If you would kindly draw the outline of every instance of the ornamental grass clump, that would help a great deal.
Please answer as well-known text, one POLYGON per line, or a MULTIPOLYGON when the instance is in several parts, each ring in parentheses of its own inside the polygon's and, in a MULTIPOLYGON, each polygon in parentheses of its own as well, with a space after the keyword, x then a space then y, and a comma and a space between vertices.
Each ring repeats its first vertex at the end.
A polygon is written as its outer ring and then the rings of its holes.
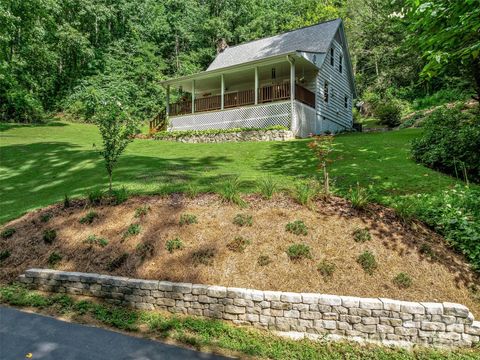
POLYGON ((278 190, 278 183, 274 180, 272 176, 268 176, 259 180, 258 185, 258 189, 263 198, 267 199, 271 199, 273 196, 278 190))
POLYGON ((221 197, 226 201, 243 207, 247 204, 245 202, 240 195, 240 191, 242 183, 240 181, 238 177, 234 177, 229 179, 224 183, 220 192, 221 197))

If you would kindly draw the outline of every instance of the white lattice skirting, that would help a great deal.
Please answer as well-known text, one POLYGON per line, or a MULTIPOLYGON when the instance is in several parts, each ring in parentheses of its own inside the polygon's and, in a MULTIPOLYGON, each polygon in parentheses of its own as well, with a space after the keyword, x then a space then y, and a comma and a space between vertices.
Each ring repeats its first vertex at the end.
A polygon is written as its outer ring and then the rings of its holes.
POLYGON ((267 104, 256 105, 238 108, 219 111, 206 112, 188 115, 172 117, 170 130, 196 130, 217 129, 240 128, 263 128, 276 125, 281 125, 290 128, 291 116, 291 111, 290 100, 283 102, 278 102, 267 104))
POLYGON ((317 121, 317 117, 315 109, 297 101, 295 101, 295 112, 296 128, 293 130, 296 136, 304 138, 310 135, 308 134, 318 134, 320 131, 319 127, 319 122, 317 121))

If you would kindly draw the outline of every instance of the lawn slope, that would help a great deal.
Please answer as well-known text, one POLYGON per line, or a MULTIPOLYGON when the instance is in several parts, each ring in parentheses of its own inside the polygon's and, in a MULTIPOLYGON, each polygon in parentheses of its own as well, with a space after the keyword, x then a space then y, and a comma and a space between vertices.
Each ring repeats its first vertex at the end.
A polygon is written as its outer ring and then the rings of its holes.
MULTIPOLYGON (((191 184, 203 191, 217 191, 228 176, 237 175, 244 181, 244 192, 256 191, 256 181, 269 174, 285 187, 291 187, 298 179, 310 177, 315 173, 315 160, 307 147, 307 140, 279 142, 200 144, 187 144, 147 140, 135 140, 122 156, 114 173, 114 186, 126 186, 131 192, 143 194, 185 191, 191 184)), ((97 129, 94 125, 57 122, 41 126, 14 125, 4 124, 0 127, 0 209, 0 224, 12 219, 30 210, 61 201, 66 193, 70 196, 83 196, 94 188, 103 187, 107 184, 106 171, 97 149, 102 144, 97 129)), ((409 143, 419 132, 418 128, 382 133, 340 135, 336 139, 335 160, 331 166, 331 173, 334 184, 340 193, 345 193, 358 182, 363 186, 373 185, 379 201, 386 200, 395 195, 434 192, 452 186, 456 180, 414 163, 409 157, 409 143)))

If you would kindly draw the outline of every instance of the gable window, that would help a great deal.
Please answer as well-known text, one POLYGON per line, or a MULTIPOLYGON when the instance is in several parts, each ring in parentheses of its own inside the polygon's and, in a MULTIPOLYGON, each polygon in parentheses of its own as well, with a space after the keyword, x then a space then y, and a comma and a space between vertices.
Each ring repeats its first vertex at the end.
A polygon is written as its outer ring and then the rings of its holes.
POLYGON ((343 56, 341 54, 339 57, 339 72, 342 73, 343 60, 343 56))
POLYGON ((334 48, 331 48, 330 51, 330 62, 331 66, 334 66, 334 48))
POLYGON ((349 96, 345 95, 344 100, 344 107, 347 108, 348 108, 348 97, 349 96))
POLYGON ((271 77, 272 79, 276 79, 276 69, 274 68, 272 68, 271 73, 271 77))
POLYGON ((324 102, 327 102, 328 104, 329 96, 329 85, 327 81, 325 81, 324 84, 323 94, 324 102))

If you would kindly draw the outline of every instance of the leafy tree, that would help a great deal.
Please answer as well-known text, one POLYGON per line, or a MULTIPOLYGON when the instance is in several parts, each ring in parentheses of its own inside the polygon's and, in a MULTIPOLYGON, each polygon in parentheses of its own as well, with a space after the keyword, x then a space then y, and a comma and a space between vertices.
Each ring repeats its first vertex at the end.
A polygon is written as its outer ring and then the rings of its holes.
POLYGON ((106 168, 109 178, 109 191, 112 192, 112 179, 113 171, 117 163, 118 159, 129 143, 132 141, 137 129, 136 123, 123 108, 120 102, 111 100, 102 101, 95 116, 94 120, 99 129, 103 142, 103 146, 101 153, 104 159, 106 168))
POLYGON ((424 0, 407 0, 409 6, 407 14, 410 24, 410 45, 418 47, 426 61, 421 74, 426 77, 433 77, 446 73, 453 67, 460 68, 472 74, 472 78, 477 92, 476 100, 480 101, 480 38, 479 34, 480 28, 480 0, 459 0, 455 1, 445 0, 428 1, 424 0))

